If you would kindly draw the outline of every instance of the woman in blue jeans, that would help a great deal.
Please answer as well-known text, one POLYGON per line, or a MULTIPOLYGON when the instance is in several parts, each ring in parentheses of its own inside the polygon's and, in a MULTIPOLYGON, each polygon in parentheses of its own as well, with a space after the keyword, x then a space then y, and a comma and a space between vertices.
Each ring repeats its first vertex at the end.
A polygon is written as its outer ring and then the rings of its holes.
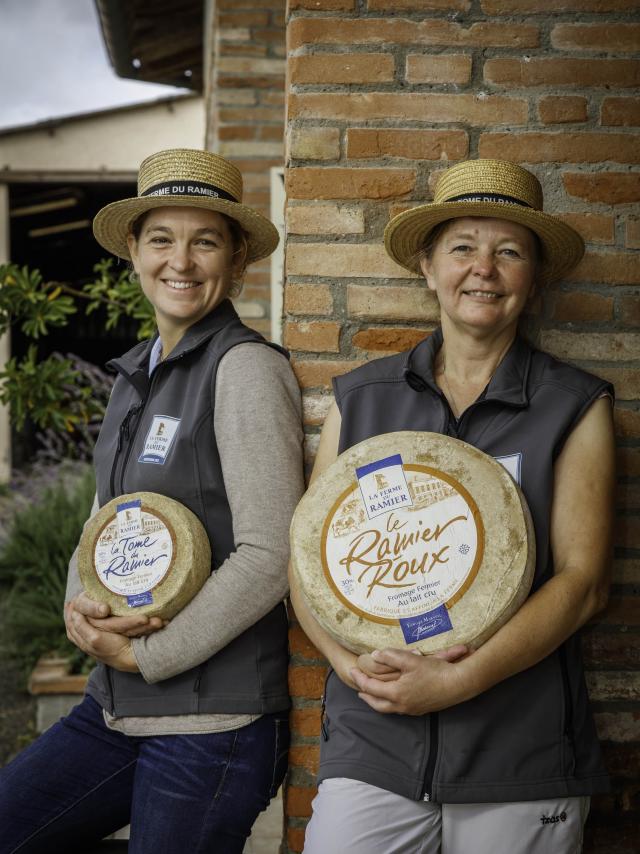
POLYGON ((242 204, 242 178, 236 167, 219 156, 203 151, 182 149, 159 152, 141 163, 137 197, 110 204, 95 216, 94 233, 101 246, 130 261, 155 312, 159 334, 110 364, 118 374, 95 450, 96 508, 122 494, 145 490, 163 494, 182 502, 201 519, 212 548, 212 574, 190 603, 168 623, 142 616, 111 617, 108 607, 90 599, 80 587, 75 557, 71 559, 65 614, 68 637, 97 661, 82 702, 0 772, 0 854, 70 853, 131 823, 130 854, 190 852, 241 853, 257 814, 266 807, 285 775, 289 735, 285 598, 289 520, 303 488, 299 391, 285 353, 242 324, 228 299, 249 262, 269 256, 279 240, 274 226, 256 211, 242 204), (151 440, 168 420, 175 429, 162 451, 146 453, 151 440))

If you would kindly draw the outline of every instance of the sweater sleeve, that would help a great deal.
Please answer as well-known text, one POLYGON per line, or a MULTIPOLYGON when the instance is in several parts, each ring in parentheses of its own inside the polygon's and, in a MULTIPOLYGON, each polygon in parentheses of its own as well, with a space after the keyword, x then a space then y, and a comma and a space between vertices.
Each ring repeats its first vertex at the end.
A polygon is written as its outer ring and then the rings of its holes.
POLYGON ((216 379, 214 429, 233 522, 235 549, 212 575, 194 598, 163 630, 132 642, 135 657, 144 678, 149 684, 164 680, 204 662, 272 609, 287 593, 287 566, 289 554, 289 526, 293 512, 303 492, 302 433, 299 390, 289 363, 282 355, 262 344, 246 343, 234 347, 221 359, 216 379))

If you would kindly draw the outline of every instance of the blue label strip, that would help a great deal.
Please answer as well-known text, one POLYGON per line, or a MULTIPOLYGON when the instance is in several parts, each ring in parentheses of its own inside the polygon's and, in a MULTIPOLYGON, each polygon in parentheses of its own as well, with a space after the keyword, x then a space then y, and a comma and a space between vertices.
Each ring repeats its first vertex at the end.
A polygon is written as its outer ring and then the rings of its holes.
POLYGON ((358 479, 370 473, 389 466, 396 465, 402 465, 402 459, 400 453, 366 465, 355 469, 358 479))
POLYGON ((153 604, 153 597, 150 591, 145 592, 129 596, 126 597, 128 606, 132 608, 139 607, 144 605, 153 604))
POLYGON ((414 643, 425 638, 434 636, 452 630, 452 625, 446 605, 442 605, 424 614, 398 620, 404 635, 405 643, 414 643))
POLYGON ((145 463, 164 464, 164 457, 156 454, 149 453, 147 454, 143 454, 139 457, 138 462, 145 463))
POLYGON ((116 505, 117 512, 136 507, 138 508, 141 507, 141 499, 136 499, 131 501, 116 505))

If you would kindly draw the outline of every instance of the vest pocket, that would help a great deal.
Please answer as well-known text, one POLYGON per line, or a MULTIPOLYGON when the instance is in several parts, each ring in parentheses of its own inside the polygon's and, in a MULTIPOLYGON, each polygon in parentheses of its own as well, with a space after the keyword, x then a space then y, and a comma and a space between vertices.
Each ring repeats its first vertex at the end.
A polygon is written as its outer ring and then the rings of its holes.
POLYGON ((321 737, 326 743, 329 739, 329 729, 330 723, 326 708, 326 704, 327 686, 329 678, 333 671, 330 666, 325 677, 323 691, 321 701, 321 737))
POLYGON ((566 647, 564 643, 558 650, 558 658, 560 666, 562 681, 563 703, 563 734, 561 764, 566 774, 572 775, 575 770, 575 744, 573 727, 574 715, 574 707, 568 668, 566 647))

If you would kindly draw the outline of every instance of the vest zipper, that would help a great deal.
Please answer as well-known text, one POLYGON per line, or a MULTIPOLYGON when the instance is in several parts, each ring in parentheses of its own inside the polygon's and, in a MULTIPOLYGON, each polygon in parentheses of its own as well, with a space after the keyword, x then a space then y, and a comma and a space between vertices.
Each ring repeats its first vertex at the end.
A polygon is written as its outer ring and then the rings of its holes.
POLYGON ((105 665, 106 672, 108 685, 110 696, 110 703, 109 714, 115 717, 115 695, 112 676, 111 669, 108 665, 105 665))
POLYGON ((201 682, 205 667, 205 662, 198 667, 197 674, 193 686, 193 692, 194 696, 193 703, 193 713, 199 713, 200 707, 200 690, 201 682))
POLYGON ((122 450, 125 443, 128 442, 130 435, 130 425, 132 418, 144 407, 144 402, 135 405, 129 409, 119 427, 116 454, 112 466, 110 478, 110 493, 113 498, 118 494, 122 494, 122 489, 116 493, 116 473, 122 450))
POLYGON ((329 729, 328 731, 329 720, 326 711, 326 703, 327 683, 332 671, 330 666, 325 677, 323 692, 321 700, 321 732, 322 738, 326 743, 329 739, 329 729))
POLYGON ((423 797, 423 801, 431 801, 433 794, 435 770, 439 741, 438 736, 439 712, 434 712, 429 715, 430 734, 429 732, 429 754, 427 764, 425 771, 425 787, 423 797))
MULTIPOLYGON (((148 389, 147 396, 129 409, 120 426, 119 431, 116 455, 112 466, 110 482, 111 495, 114 497, 119 494, 123 494, 123 486, 124 474, 131 450, 131 446, 135 438, 140 421, 139 417, 145 407, 150 396, 154 381, 160 365, 158 365, 151 375, 148 389), (116 471, 121 452, 125 443, 128 443, 120 472, 120 489, 116 493, 116 471), (135 417, 135 424, 132 432, 130 427, 135 417)), ((182 353, 173 359, 181 358, 186 354, 182 353)))
POLYGON ((126 467, 131 453, 131 449, 141 420, 140 416, 146 404, 146 400, 143 400, 130 410, 131 418, 126 420, 125 433, 124 439, 127 443, 122 464, 120 471, 120 485, 119 494, 124 494, 124 488, 123 484, 126 467), (133 430, 130 429, 133 421, 133 430))
POLYGON ((575 767, 575 745, 573 731, 573 719, 574 715, 568 667, 566 656, 566 647, 564 644, 558 649, 558 654, 560 663, 564 700, 564 734, 568 742, 571 752, 571 773, 575 767))

